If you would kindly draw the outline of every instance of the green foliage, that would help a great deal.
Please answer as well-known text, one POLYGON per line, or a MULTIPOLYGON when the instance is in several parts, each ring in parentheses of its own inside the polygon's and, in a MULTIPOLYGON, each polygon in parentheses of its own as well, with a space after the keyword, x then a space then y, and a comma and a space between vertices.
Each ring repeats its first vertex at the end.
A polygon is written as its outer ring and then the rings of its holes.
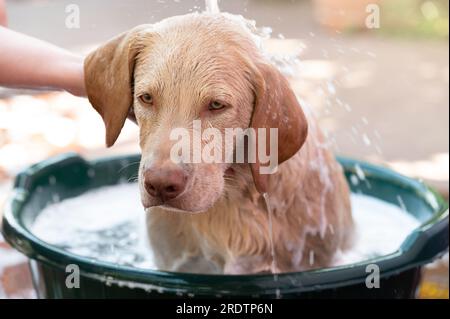
POLYGON ((384 34, 400 36, 432 38, 448 39, 449 33, 449 4, 448 0, 383 0, 381 6, 381 27, 380 32, 384 34))

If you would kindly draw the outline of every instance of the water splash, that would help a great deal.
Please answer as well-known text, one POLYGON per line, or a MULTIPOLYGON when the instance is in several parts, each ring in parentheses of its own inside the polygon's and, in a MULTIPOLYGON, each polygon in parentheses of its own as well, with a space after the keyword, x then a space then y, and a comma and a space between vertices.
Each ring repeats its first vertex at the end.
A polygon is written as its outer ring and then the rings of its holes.
POLYGON ((275 274, 279 271, 277 267, 275 250, 273 238, 273 212, 270 203, 270 201, 268 193, 265 193, 261 195, 263 196, 268 214, 269 228, 269 236, 271 255, 272 259, 271 268, 271 272, 275 274))
MULTIPOLYGON (((278 274, 279 270, 277 266, 277 262, 274 243, 273 236, 273 212, 272 208, 270 204, 270 201, 268 193, 263 193, 262 196, 263 196, 268 214, 269 224, 269 237, 271 256, 272 260, 270 269, 274 276, 274 281, 277 282, 278 280, 278 274)), ((280 290, 276 289, 276 297, 281 299, 280 290)))
MULTIPOLYGON (((249 30, 252 35, 255 42, 265 57, 285 75, 292 77, 297 78, 302 71, 303 65, 299 57, 304 47, 300 51, 290 54, 284 53, 275 55, 267 53, 265 46, 267 40, 272 39, 273 30, 269 27, 257 27, 255 20, 247 20, 242 16, 238 16, 222 13, 224 15, 236 20, 249 30)), ((317 170, 320 181, 322 185, 322 190, 320 194, 320 207, 319 211, 320 217, 318 228, 308 230, 309 232, 318 233, 323 239, 328 231, 332 232, 332 226, 328 223, 325 204, 329 193, 333 191, 334 186, 331 178, 331 174, 335 167, 328 167, 325 157, 326 152, 333 146, 329 144, 332 143, 336 137, 327 135, 327 143, 316 138, 311 142, 315 144, 317 152, 317 157, 314 163, 310 163, 311 169, 317 170)), ((328 106, 325 110, 327 116, 331 115, 333 111, 332 106, 336 105, 342 108, 348 112, 352 111, 351 106, 347 103, 339 98, 337 86, 340 86, 340 80, 334 77, 322 83, 320 94, 324 97, 328 97, 326 102, 328 106)), ((374 146, 380 148, 371 139, 367 133, 361 132, 364 128, 368 126, 368 121, 364 116, 361 120, 362 125, 357 125, 352 128, 352 133, 351 140, 356 144, 361 140, 366 147, 374 146)), ((271 208, 268 194, 263 194, 269 216, 269 233, 272 259, 271 272, 275 274, 278 272, 274 245, 273 224, 273 213, 271 208)), ((360 181, 366 184, 366 187, 370 188, 370 184, 365 177, 361 168, 356 167, 356 173, 351 182, 358 185, 360 181)), ((206 0, 206 12, 219 13, 220 9, 216 0, 206 0)), ((308 108, 307 104, 303 100, 301 103, 305 112, 311 114, 311 118, 316 117, 312 108, 308 108)), ((348 53, 337 42, 334 46, 338 53, 343 54, 348 53)), ((314 252, 309 252, 310 263, 314 263, 314 252)), ((329 58, 330 51, 322 51, 329 58)), ((315 34, 311 33, 310 36, 315 38, 315 34)), ((278 37, 284 40, 284 35, 278 37)), ((350 50, 354 52, 358 52, 358 50, 350 50)), ((345 72, 350 72, 346 68, 345 72)), ((319 130, 316 126, 314 129, 319 130)))
POLYGON ((220 13, 219 5, 218 4, 218 0, 205 0, 205 2, 206 12, 209 13, 215 14, 220 13))
MULTIPOLYGON (((271 38, 273 31, 271 27, 256 27, 256 21, 246 19, 242 16, 236 16, 227 14, 223 14, 230 18, 241 23, 253 35, 253 39, 257 45, 266 56, 282 73, 286 74, 293 75, 295 69, 300 63, 297 57, 299 55, 291 56, 285 55, 271 56, 265 53, 263 42, 271 38)), ((274 276, 274 281, 278 281, 278 276, 279 270, 277 265, 277 261, 273 235, 273 211, 270 203, 269 194, 265 193, 261 195, 263 196, 268 214, 269 232, 270 250, 272 262, 271 261, 270 270, 274 276)), ((205 0, 206 10, 207 13, 221 13, 218 4, 218 0, 205 0)), ((280 291, 278 288, 276 291, 276 297, 281 299, 280 291)))

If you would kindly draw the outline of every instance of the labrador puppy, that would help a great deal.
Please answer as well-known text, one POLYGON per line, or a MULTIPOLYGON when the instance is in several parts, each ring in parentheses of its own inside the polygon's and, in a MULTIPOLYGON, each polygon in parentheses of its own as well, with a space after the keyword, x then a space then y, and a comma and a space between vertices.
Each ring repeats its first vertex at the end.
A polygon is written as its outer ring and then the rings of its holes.
MULTIPOLYGON (((330 266, 336 252, 351 246, 353 227, 348 187, 341 168, 327 148, 323 135, 312 117, 305 115, 286 79, 265 57, 248 25, 241 19, 230 15, 196 13, 166 19, 156 24, 139 26, 114 38, 90 54, 85 61, 85 75, 88 98, 103 119, 106 127, 106 143, 108 147, 114 144, 127 118, 135 119, 140 129, 140 145, 142 152, 139 174, 139 181, 142 203, 147 211, 148 238, 158 266, 161 270, 175 271, 238 274, 266 272, 288 272, 330 266), (201 131, 212 127, 224 135, 227 129, 276 128, 278 133, 278 166, 274 174, 262 174, 260 155, 252 162, 195 162, 173 160, 173 148, 178 141, 173 139, 172 131, 183 127, 192 137, 197 132, 192 123, 199 120, 201 131), (267 196, 271 211, 267 207, 263 194, 267 196)), ((219 149, 225 145, 236 147, 236 140, 218 145, 219 149)), ((260 143, 261 135, 256 135, 255 143, 260 143)), ((200 145, 204 146, 209 142, 202 139, 200 145)))

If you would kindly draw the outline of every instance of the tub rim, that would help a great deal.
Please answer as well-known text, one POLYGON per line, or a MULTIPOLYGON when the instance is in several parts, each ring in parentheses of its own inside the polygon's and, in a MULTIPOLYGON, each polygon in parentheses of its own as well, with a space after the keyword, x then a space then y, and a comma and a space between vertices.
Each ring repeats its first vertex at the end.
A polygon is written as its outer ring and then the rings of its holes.
POLYGON ((101 281, 108 285, 127 285, 133 288, 183 294, 204 294, 220 296, 228 296, 251 295, 255 296, 272 295, 295 292, 305 292, 319 289, 336 288, 349 285, 364 283, 367 277, 366 266, 370 264, 377 264, 380 269, 380 278, 385 278, 422 265, 440 257, 448 251, 448 205, 442 197, 430 187, 419 181, 406 177, 387 168, 352 159, 339 157, 339 161, 347 172, 355 173, 355 166, 359 165, 369 179, 375 178, 415 192, 435 213, 433 214, 407 237, 398 250, 390 254, 347 265, 297 272, 278 274, 276 282, 273 275, 262 274, 254 275, 214 275, 181 273, 142 269, 119 265, 80 256, 55 247, 41 240, 32 234, 23 223, 20 214, 30 195, 26 188, 31 185, 35 174, 52 169, 54 165, 64 163, 70 165, 80 163, 89 167, 107 162, 138 159, 140 155, 131 155, 108 157, 87 161, 76 154, 70 153, 57 156, 29 167, 17 176, 12 192, 7 201, 4 210, 2 229, 6 241, 29 258, 59 269, 65 270, 65 265, 74 264, 79 266, 80 274, 89 278, 101 281), (436 242, 433 238, 442 239, 436 242))

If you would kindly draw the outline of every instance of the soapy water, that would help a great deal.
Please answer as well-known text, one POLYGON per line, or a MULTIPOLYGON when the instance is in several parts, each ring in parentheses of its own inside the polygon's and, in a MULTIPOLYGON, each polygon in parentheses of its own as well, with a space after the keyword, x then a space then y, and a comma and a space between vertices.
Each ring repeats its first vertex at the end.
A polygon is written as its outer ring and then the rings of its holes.
MULTIPOLYGON (((49 205, 39 214, 31 227, 32 233, 41 240, 75 254, 97 260, 127 266, 146 269, 156 269, 152 253, 146 243, 145 213, 140 201, 137 183, 131 183, 100 188, 96 190, 87 192, 79 196, 49 205)), ((356 236, 354 246, 351 250, 337 253, 335 265, 345 265, 392 253, 398 250, 404 240, 420 224, 418 220, 402 210, 402 208, 375 198, 360 194, 351 194, 351 200, 356 230, 356 236)), ((310 252, 309 256, 310 262, 314 263, 314 252, 310 252)))
POLYGON ((137 183, 130 184, 120 184, 116 186, 104 187, 94 191, 88 192, 80 196, 53 204, 44 209, 34 222, 31 231, 39 238, 58 247, 79 255, 117 264, 144 268, 155 269, 151 252, 146 246, 145 227, 145 212, 140 200, 139 189, 137 183))

